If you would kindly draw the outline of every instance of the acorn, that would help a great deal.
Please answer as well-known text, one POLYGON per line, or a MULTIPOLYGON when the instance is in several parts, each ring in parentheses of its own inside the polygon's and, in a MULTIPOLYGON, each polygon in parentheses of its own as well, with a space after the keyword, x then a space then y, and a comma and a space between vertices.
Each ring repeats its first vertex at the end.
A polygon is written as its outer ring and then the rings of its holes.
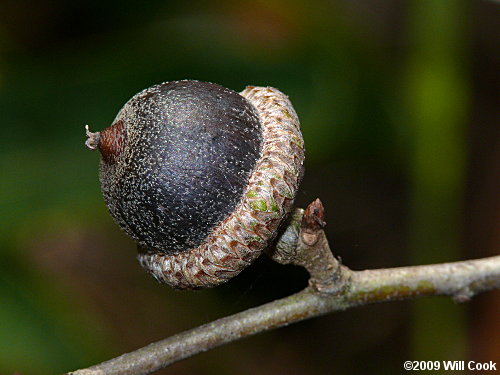
POLYGON ((287 96, 274 88, 248 86, 241 94, 215 84, 191 80, 183 80, 158 84, 144 90, 132 97, 119 112, 112 125, 100 132, 92 133, 87 129, 86 147, 100 150, 101 156, 99 177, 105 202, 113 219, 138 244, 140 264, 159 281, 180 289, 196 289, 218 285, 235 276, 256 259, 266 247, 272 245, 280 227, 291 210, 303 172, 304 146, 297 116, 287 96))

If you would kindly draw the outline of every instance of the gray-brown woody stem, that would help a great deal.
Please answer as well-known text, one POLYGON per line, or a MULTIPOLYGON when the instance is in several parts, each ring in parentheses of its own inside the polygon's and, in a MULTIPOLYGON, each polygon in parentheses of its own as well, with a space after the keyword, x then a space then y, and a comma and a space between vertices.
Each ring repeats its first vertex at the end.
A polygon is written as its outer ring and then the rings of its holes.
POLYGON ((331 252, 323 230, 324 224, 324 208, 318 199, 305 210, 298 209, 292 214, 287 227, 283 232, 270 256, 280 263, 301 265, 305 267, 311 275, 308 287, 297 294, 229 316, 181 333, 89 368, 70 373, 77 375, 127 375, 148 374, 186 358, 236 340, 310 318, 362 305, 374 303, 408 299, 425 296, 452 296, 456 302, 466 302, 477 293, 500 288, 500 256, 459 262, 420 266, 360 271, 352 271, 338 262, 331 252))

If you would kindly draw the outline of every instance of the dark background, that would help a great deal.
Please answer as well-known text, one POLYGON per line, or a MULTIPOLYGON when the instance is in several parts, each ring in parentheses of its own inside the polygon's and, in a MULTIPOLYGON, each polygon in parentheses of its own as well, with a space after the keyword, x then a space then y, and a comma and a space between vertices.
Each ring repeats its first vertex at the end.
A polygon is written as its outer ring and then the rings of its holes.
MULTIPOLYGON (((306 174, 297 202, 301 207, 319 196, 327 207, 327 231, 335 253, 352 269, 388 267, 460 260, 498 254, 500 237, 498 90, 499 86, 500 5, 493 1, 413 0, 302 1, 278 0, 256 1, 51 1, 3 0, 0 4, 0 373, 51 374, 91 365, 200 324, 297 291, 307 284, 307 276, 302 269, 276 265, 264 257, 225 286, 197 292, 177 292, 154 282, 135 261, 135 245, 113 223, 102 200, 97 177, 98 155, 83 148, 85 123, 96 131, 108 126, 122 105, 137 91, 165 80, 192 79, 214 82, 240 92, 247 84, 275 86, 289 95, 301 119, 307 149, 306 174)), ((220 348, 171 366, 164 374, 260 374, 401 373, 403 360, 498 360, 500 356, 500 292, 489 292, 462 306, 443 298, 368 306, 308 321, 220 348)))

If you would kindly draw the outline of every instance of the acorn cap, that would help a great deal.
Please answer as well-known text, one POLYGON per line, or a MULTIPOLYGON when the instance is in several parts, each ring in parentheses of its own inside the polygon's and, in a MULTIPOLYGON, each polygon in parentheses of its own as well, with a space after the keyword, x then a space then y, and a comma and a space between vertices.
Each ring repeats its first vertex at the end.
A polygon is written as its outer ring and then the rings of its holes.
POLYGON ((214 84, 188 80, 162 83, 147 89, 136 95, 125 104, 112 125, 99 133, 88 133, 87 147, 101 150, 100 177, 104 198, 112 216, 124 231, 137 241, 139 249, 138 259, 142 266, 159 281, 180 289, 193 289, 218 285, 233 277, 252 262, 275 238, 278 228, 291 209, 303 173, 304 147, 297 116, 288 98, 278 90, 268 87, 248 87, 240 94, 214 84))

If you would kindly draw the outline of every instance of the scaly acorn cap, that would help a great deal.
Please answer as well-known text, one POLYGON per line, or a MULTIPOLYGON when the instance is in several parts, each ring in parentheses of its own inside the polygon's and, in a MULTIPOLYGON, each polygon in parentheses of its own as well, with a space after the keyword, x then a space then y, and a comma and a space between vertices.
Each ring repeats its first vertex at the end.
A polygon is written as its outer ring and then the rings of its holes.
POLYGON ((91 149, 97 148, 101 151, 100 176, 101 188, 110 213, 119 226, 138 243, 140 264, 159 281, 180 289, 194 289, 218 285, 235 276, 255 259, 275 238, 280 225, 290 211, 303 174, 304 146, 297 115, 286 95, 271 87, 248 87, 239 94, 215 84, 186 80, 163 83, 153 86, 137 94, 126 103, 111 126, 98 133, 87 132, 86 146, 91 149))

